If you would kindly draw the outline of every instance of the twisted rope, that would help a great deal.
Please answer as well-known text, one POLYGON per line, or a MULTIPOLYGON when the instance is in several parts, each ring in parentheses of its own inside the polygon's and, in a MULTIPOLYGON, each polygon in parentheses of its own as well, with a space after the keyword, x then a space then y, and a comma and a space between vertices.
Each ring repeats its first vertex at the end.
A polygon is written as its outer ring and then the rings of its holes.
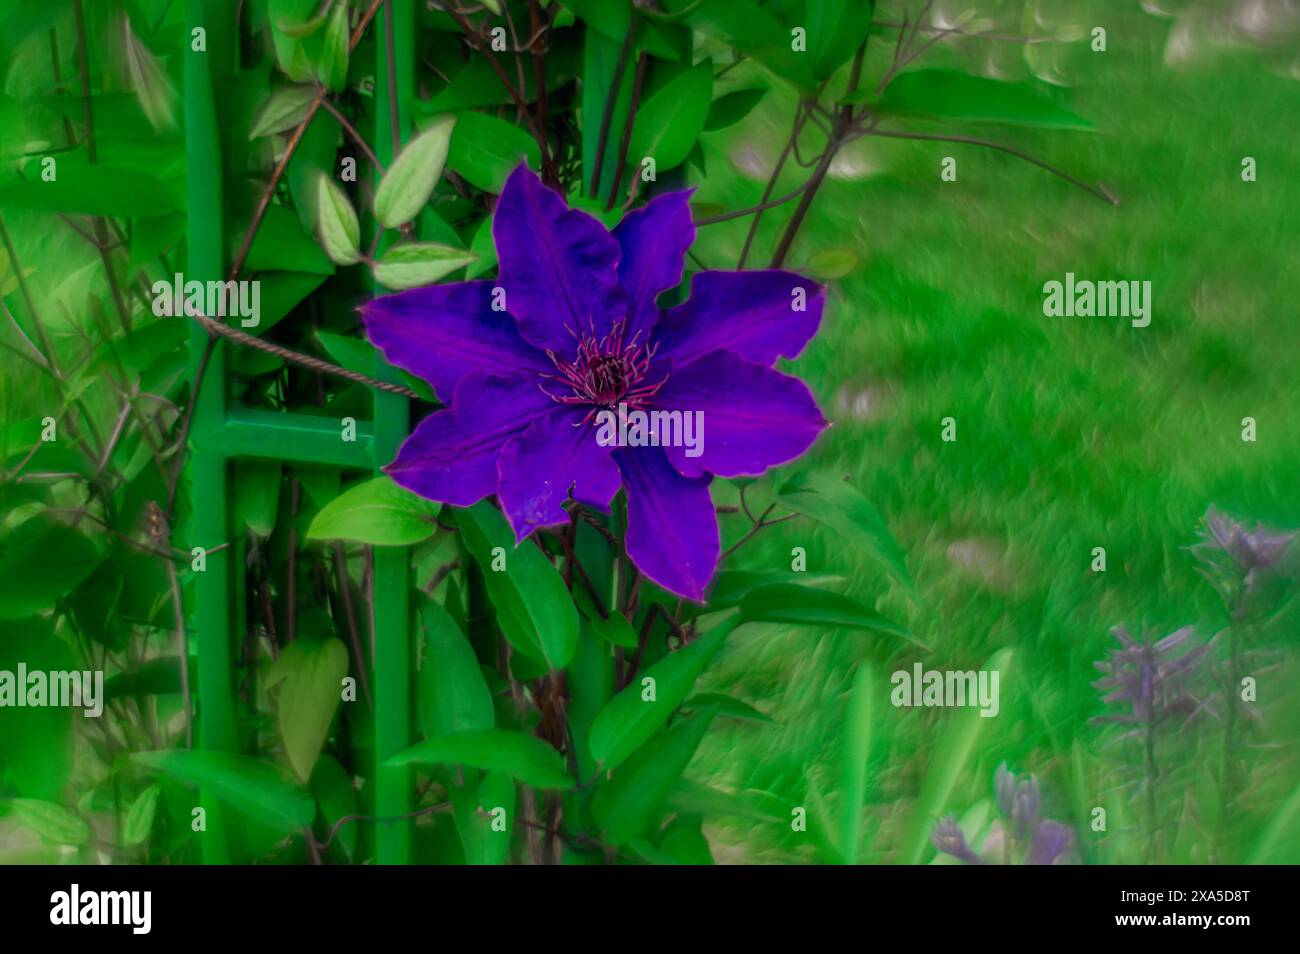
POLYGON ((271 354, 308 369, 359 383, 374 389, 420 400, 420 395, 407 387, 382 381, 311 356, 303 354, 253 336, 199 314, 189 312, 189 316, 201 324, 210 334, 223 337, 242 345, 271 354))

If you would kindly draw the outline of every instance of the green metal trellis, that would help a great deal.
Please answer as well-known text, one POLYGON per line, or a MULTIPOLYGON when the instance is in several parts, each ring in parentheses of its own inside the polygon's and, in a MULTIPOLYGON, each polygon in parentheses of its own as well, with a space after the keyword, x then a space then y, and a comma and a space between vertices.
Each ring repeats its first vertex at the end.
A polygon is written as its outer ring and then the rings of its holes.
MULTIPOLYGON (((407 432, 408 402, 400 395, 374 392, 372 421, 358 423, 355 442, 342 441, 340 423, 312 416, 243 408, 230 400, 226 343, 217 342, 203 376, 207 383, 192 398, 195 403, 187 468, 193 505, 187 541, 210 548, 234 537, 229 469, 233 459, 247 456, 373 472, 391 459, 407 432)), ((189 278, 204 281, 224 278, 229 248, 222 183, 228 139, 221 93, 235 77, 238 56, 237 5, 229 0, 187 0, 188 33, 203 29, 206 50, 186 52, 184 75, 186 149, 188 160, 189 278)), ((394 547, 377 549, 374 556, 374 767, 371 812, 382 819, 411 812, 412 782, 409 768, 384 768, 381 761, 411 743, 412 659, 408 550, 394 547)), ((237 625, 243 626, 243 547, 238 544, 209 555, 206 571, 197 576, 194 605, 186 625, 197 645, 198 746, 206 750, 239 752, 234 679, 237 625)), ((389 78, 392 74, 398 130, 409 130, 414 71, 415 0, 387 0, 371 30, 385 39, 376 45, 376 102, 389 103, 389 78)), ((203 857, 208 864, 239 860, 234 825, 206 795, 207 829, 203 837, 203 857)), ((412 859, 411 821, 380 822, 375 829, 375 861, 399 865, 412 859)), ((394 127, 387 109, 376 109, 374 151, 385 165, 395 154, 394 127)), ((196 323, 190 330, 190 381, 195 383, 209 335, 196 323)), ((374 372, 378 378, 391 380, 392 370, 381 362, 374 372)))

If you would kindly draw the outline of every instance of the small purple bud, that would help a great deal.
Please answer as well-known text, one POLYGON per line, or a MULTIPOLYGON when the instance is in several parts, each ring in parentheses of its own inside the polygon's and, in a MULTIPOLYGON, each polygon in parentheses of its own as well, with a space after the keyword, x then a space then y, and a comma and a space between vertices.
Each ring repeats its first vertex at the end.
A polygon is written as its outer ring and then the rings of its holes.
POLYGON ((1009 770, 1005 761, 999 764, 995 774, 995 797, 999 812, 1005 817, 1011 817, 1015 792, 1015 776, 1009 770))
POLYGON ((931 842, 939 852, 953 856, 968 863, 983 864, 983 860, 970 849, 966 842, 964 834, 955 817, 950 815, 940 820, 931 834, 931 842))
POLYGON ((1036 824, 1041 803, 1041 792, 1036 778, 1032 776, 1021 781, 1017 785, 1011 818, 1016 839, 1023 839, 1036 824))

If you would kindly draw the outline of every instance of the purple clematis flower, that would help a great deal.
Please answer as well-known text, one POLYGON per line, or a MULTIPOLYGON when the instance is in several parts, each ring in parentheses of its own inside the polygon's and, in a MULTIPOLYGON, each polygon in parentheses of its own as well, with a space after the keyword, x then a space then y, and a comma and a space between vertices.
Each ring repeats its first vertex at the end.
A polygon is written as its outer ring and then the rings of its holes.
POLYGON ((628 491, 628 555, 647 576, 670 591, 699 601, 719 559, 719 530, 708 486, 713 476, 753 476, 804 453, 827 423, 804 383, 773 368, 778 357, 794 358, 818 329, 824 305, 824 288, 787 271, 702 272, 693 276, 689 300, 668 310, 657 307, 658 295, 681 284, 685 253, 695 239, 687 192, 666 193, 624 217, 611 232, 588 214, 567 207, 563 198, 522 165, 509 176, 496 207, 493 230, 500 279, 427 286, 375 299, 361 308, 369 336, 391 363, 428 381, 446 406, 423 420, 385 469, 397 483, 432 500, 465 507, 495 493, 519 540, 539 528, 568 522, 567 499, 605 511, 622 486, 628 491), (704 424, 697 446, 611 443, 600 427, 601 411, 627 419, 634 412, 683 412, 704 424))

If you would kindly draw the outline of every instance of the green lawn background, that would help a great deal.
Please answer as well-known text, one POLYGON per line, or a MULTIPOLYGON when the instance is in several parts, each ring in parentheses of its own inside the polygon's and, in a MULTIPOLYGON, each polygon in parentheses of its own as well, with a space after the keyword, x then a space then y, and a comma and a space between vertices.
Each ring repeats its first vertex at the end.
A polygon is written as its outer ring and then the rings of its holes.
MULTIPOLYGON (((1121 786, 1124 753, 1087 720, 1103 712, 1090 683, 1116 623, 1169 630, 1196 621, 1212 633, 1225 619, 1185 548, 1211 502, 1243 518, 1300 527, 1300 345, 1296 293, 1300 283, 1300 85, 1287 58, 1300 48, 1294 32, 1261 44, 1226 47, 1210 20, 1233 5, 1208 4, 1165 60, 1173 22, 1112 1, 1074 4, 1038 28, 1106 26, 1107 51, 1092 52, 1087 39, 1041 50, 1041 68, 1070 83, 1051 92, 1097 125, 1093 134, 984 127, 976 133, 1014 144, 1089 181, 1103 181, 1121 200, 1114 208, 1013 157, 967 146, 864 139, 846 146, 814 204, 787 264, 797 268, 827 249, 850 249, 861 261, 851 274, 833 282, 823 331, 792 368, 809 381, 833 425, 811 454, 810 465, 851 480, 881 509, 905 549, 919 589, 914 603, 838 536, 797 521, 767 531, 737 558, 747 568, 789 569, 791 546, 807 547, 809 571, 843 573, 845 590, 908 622, 932 654, 856 634, 777 630, 737 638, 710 682, 765 709, 778 724, 719 723, 691 769, 696 778, 736 795, 736 805, 767 805, 769 819, 736 816, 712 830, 719 860, 825 859, 814 833, 791 832, 789 805, 838 818, 837 791, 850 683, 860 662, 871 660, 879 687, 861 849, 864 860, 897 861, 900 834, 951 713, 888 707, 888 673, 921 660, 928 668, 977 669, 1003 646, 1016 651, 1002 688, 1002 714, 983 728, 945 806, 958 813, 990 795, 997 762, 1040 775, 1048 814, 1076 824, 1097 804, 1111 811, 1110 836, 1085 834, 1082 858, 1103 861, 1138 860, 1137 839, 1119 828, 1134 794, 1121 786), (1151 326, 1139 329, 1118 318, 1044 318, 1041 286, 1071 270, 1078 278, 1150 280, 1154 302, 1151 326), (943 156, 957 157, 958 181, 939 181, 943 156), (956 418, 958 441, 940 443, 940 421, 956 418), (1107 550, 1107 572, 1089 571, 1094 546, 1107 550), (1241 420, 1257 420, 1258 442, 1242 442, 1241 420), (1257 161, 1257 182, 1240 178, 1245 156, 1257 161)), ((1229 821, 1228 859, 1249 856, 1299 781, 1295 662, 1261 675, 1261 712, 1242 812, 1229 821)), ((735 208, 754 203, 787 133, 794 99, 775 94, 745 123, 706 138, 707 171, 696 199, 735 208)), ((931 51, 920 65, 996 70, 1002 78, 1033 81, 1019 46, 965 38, 931 51)), ((697 254, 711 268, 734 268, 747 221, 703 228, 697 254)), ((1202 753, 1190 741, 1170 770, 1168 798, 1181 799, 1202 753)), ((750 266, 764 265, 794 203, 765 217, 750 266)), ((1268 645, 1294 648, 1300 625, 1288 609, 1265 632, 1268 645)), ((1215 858, 1192 831, 1180 856, 1193 862, 1215 858)), ((774 194, 796 188, 809 173, 791 163, 774 194)), ((891 42, 874 43, 867 75, 879 76, 891 42)), ((757 68, 729 73, 737 88, 767 82, 757 68)), ((1195 807, 1174 810, 1195 827, 1195 807)), ((727 527, 728 541, 744 528, 739 517, 727 527)), ((805 161, 820 147, 810 136, 805 161)))

